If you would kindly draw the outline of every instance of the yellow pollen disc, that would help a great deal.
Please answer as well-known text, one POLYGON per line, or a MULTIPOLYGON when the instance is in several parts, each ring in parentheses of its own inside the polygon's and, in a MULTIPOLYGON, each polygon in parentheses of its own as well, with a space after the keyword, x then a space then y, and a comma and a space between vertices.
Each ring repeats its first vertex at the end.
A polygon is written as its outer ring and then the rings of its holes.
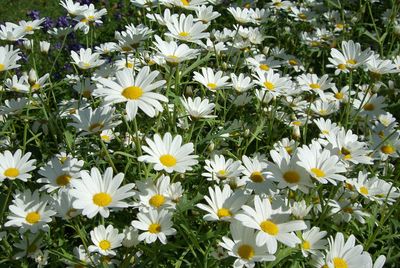
POLYGON ((266 81, 265 83, 264 81, 264 86, 269 90, 273 91, 275 89, 275 85, 273 83, 266 81))
POLYGON ((227 173, 226 170, 221 170, 217 172, 218 177, 225 177, 227 173))
POLYGON ((261 222, 260 226, 262 230, 270 235, 275 236, 277 235, 279 231, 279 227, 271 221, 267 220, 262 222, 261 222))
POLYGON ((275 2, 273 5, 276 7, 278 7, 282 6, 282 3, 280 2, 275 2))
POLYGON ((311 248, 311 244, 307 241, 303 241, 302 246, 303 249, 305 250, 309 250, 311 248))
POLYGON ((300 126, 303 124, 299 121, 293 121, 292 124, 296 126, 300 126))
POLYGON ((127 62, 125 66, 127 66, 125 67, 130 69, 133 68, 133 64, 128 62, 128 64, 127 62))
POLYGON ((128 52, 132 50, 132 48, 128 46, 125 46, 120 48, 123 50, 121 51, 128 52))
POLYGON ((342 156, 343 154, 345 159, 350 159, 352 158, 351 153, 349 150, 344 147, 342 147, 341 152, 342 156))
POLYGON ((316 41, 312 41, 311 44, 312 47, 318 47, 320 44, 320 42, 316 41))
POLYGON ((381 152, 385 154, 393 154, 395 151, 394 147, 390 145, 385 145, 381 147, 381 152))
POLYGON ((357 61, 354 59, 350 59, 345 62, 348 64, 353 64, 351 65, 357 64, 357 61))
POLYGON ((285 149, 288 154, 291 154, 293 151, 292 147, 288 146, 286 146, 285 149))
POLYGON ((161 225, 157 223, 153 223, 149 225, 148 230, 151 233, 155 234, 161 232, 161 225))
POLYGON ((375 108, 374 104, 370 103, 368 103, 364 105, 363 108, 364 110, 369 111, 373 111, 375 108))
POLYGON ((232 216, 232 215, 229 209, 224 208, 220 208, 219 210, 218 208, 217 215, 219 218, 228 217, 232 216))
POLYGON ((339 29, 343 29, 344 28, 344 24, 340 23, 338 23, 334 26, 339 29))
POLYGON ((26 215, 25 220, 30 224, 35 224, 39 221, 41 217, 39 213, 37 212, 31 212, 26 215))
POLYGON ((344 98, 344 94, 340 92, 336 93, 335 93, 334 97, 339 100, 343 99, 344 98))
POLYGON ((180 32, 179 35, 179 36, 184 37, 188 37, 189 36, 189 32, 182 31, 184 32, 180 32))
POLYGON ((66 157, 62 157, 58 160, 63 164, 68 158, 66 157))
POLYGON ((267 71, 271 68, 267 65, 265 64, 260 64, 259 68, 262 70, 267 71))
POLYGON ((100 136, 103 141, 109 142, 110 140, 110 136, 106 135, 102 135, 100 136))
POLYGON ((345 70, 346 69, 346 65, 344 64, 340 64, 336 67, 341 70, 345 70))
POLYGON ((89 98, 90 98, 91 94, 91 91, 87 90, 86 90, 84 91, 83 91, 82 95, 84 96, 82 97, 89 98))
POLYGON ((288 61, 290 65, 293 65, 291 66, 296 65, 297 65, 297 61, 294 59, 292 59, 288 61))
POLYGON ((68 185, 71 179, 71 175, 70 177, 68 174, 64 174, 59 176, 56 178, 56 181, 57 185, 62 186, 68 185))
POLYGON ((307 19, 307 16, 303 13, 299 13, 298 16, 300 19, 305 20, 307 19))
POLYGON ((351 214, 353 213, 353 209, 350 207, 345 207, 344 209, 343 207, 343 212, 351 214))
POLYGON ((322 88, 321 87, 318 83, 312 83, 308 86, 311 88, 315 90, 318 89, 322 88))
POLYGON ((181 0, 181 3, 185 6, 189 6, 189 1, 187 0, 181 0))
POLYGON ((317 178, 320 178, 325 176, 325 172, 322 170, 318 168, 312 168, 311 171, 317 178))
POLYGON ((40 89, 40 84, 36 83, 35 84, 31 86, 32 91, 33 90, 37 90, 40 89))
POLYGON ((72 208, 71 209, 70 208, 66 214, 68 217, 72 218, 75 214, 77 211, 76 209, 72 208))
POLYGON ((343 258, 339 258, 337 257, 333 259, 334 268, 348 268, 348 264, 346 262, 343 258))
POLYGON ((29 32, 33 30, 33 27, 29 25, 25 27, 25 31, 28 32, 29 32))
POLYGON ((159 161, 160 159, 161 164, 165 165, 163 166, 171 167, 175 166, 177 162, 177 159, 173 156, 169 154, 166 154, 161 156, 160 157, 159 161))
POLYGON ((250 176, 250 178, 253 182, 260 183, 264 181, 264 178, 262 174, 260 173, 262 172, 257 171, 253 172, 250 176))
POLYGON ((112 198, 110 194, 103 192, 102 192, 95 194, 93 197, 93 203, 98 206, 102 207, 106 207, 107 206, 112 202, 112 198))
POLYGON ((361 187, 360 188, 360 193, 365 194, 363 195, 368 195, 369 191, 368 191, 367 187, 363 186, 361 187))
POLYGON ((4 171, 4 176, 9 177, 13 177, 13 178, 17 177, 20 173, 18 169, 16 168, 9 168, 4 171))
POLYGON ((32 253, 37 252, 35 251, 39 248, 34 244, 32 244, 28 246, 27 251, 28 253, 32 253))
POLYGON ((91 21, 95 19, 96 18, 92 15, 90 15, 89 17, 88 15, 88 20, 92 20, 91 21))
POLYGON ((91 125, 90 124, 89 131, 93 132, 98 131, 105 125, 101 123, 95 123, 91 125))
POLYGON ((165 197, 163 195, 157 194, 153 196, 152 196, 149 201, 149 204, 154 207, 158 208, 164 204, 165 202, 165 197))
POLYGON ((82 18, 80 21, 80 22, 87 23, 89 21, 85 18, 82 18))
POLYGON ((92 65, 90 63, 84 62, 83 65, 85 68, 88 68, 92 65))
POLYGON ((218 86, 214 83, 209 83, 208 82, 207 87, 211 89, 214 89, 218 86))
POLYGON ((4 64, 0 64, 0 71, 6 70, 5 69, 5 65, 4 64))
POLYGON ((167 57, 167 61, 168 60, 175 62, 178 60, 178 57, 174 55, 168 55, 167 57))
POLYGON ((107 250, 111 247, 111 243, 107 240, 103 240, 99 242, 99 247, 103 250, 107 250))
POLYGON ((322 133, 328 135, 330 132, 327 130, 323 130, 322 133))
POLYGON ((122 95, 126 98, 132 100, 136 100, 140 98, 143 94, 143 89, 137 86, 131 86, 126 88, 122 91, 122 95))
POLYGON ((291 183, 298 183, 300 180, 300 174, 299 176, 298 172, 294 171, 288 171, 283 174, 283 178, 286 182, 291 183))
POLYGON ((238 249, 238 252, 237 252, 240 257, 240 258, 248 260, 252 259, 255 253, 255 252, 252 246, 246 244, 242 244, 238 249))

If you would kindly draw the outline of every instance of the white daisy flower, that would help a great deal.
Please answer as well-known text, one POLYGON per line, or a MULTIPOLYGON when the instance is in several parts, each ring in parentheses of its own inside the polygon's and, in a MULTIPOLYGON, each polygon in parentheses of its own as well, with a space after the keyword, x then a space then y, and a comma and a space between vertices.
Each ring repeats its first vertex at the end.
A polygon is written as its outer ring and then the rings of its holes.
POLYGON ((187 16, 182 13, 179 18, 175 17, 171 17, 170 21, 166 21, 166 25, 169 31, 165 35, 169 36, 176 39, 183 41, 192 42, 196 42, 201 39, 209 37, 209 32, 204 32, 208 27, 208 25, 203 23, 199 21, 194 23, 194 19, 192 14, 187 16))
POLYGON ((223 76, 223 72, 219 71, 215 73, 214 72, 211 68, 207 67, 208 68, 202 67, 201 70, 202 73, 197 72, 193 72, 194 76, 193 79, 203 85, 210 90, 213 91, 220 89, 229 85, 230 84, 226 82, 230 79, 229 78, 228 76, 223 76))
POLYGON ((232 86, 238 93, 242 93, 247 91, 252 88, 253 88, 254 84, 251 79, 250 77, 244 76, 244 74, 240 73, 239 76, 236 76, 236 74, 232 73, 230 77, 231 77, 232 82, 232 86))
POLYGON ((241 171, 243 175, 242 179, 246 182, 246 188, 253 190, 257 194, 262 194, 269 193, 272 191, 276 190, 276 187, 272 180, 267 179, 266 173, 267 169, 267 165, 266 161, 256 156, 252 158, 246 157, 248 156, 243 155, 242 158, 243 165, 241 167, 241 171))
POLYGON ((26 182, 30 178, 33 176, 28 173, 36 168, 35 164, 36 160, 34 159, 28 160, 31 156, 30 151, 22 156, 22 150, 18 149, 14 154, 7 150, 0 154, 0 182, 2 182, 6 179, 13 180, 18 179, 26 182))
POLYGON ((88 34, 89 30, 90 30, 90 26, 99 25, 103 24, 101 17, 106 14, 107 14, 107 10, 104 8, 100 10, 95 9, 94 5, 90 4, 89 6, 85 5, 85 10, 81 11, 74 19, 74 20, 79 22, 74 27, 75 30, 79 29, 83 31, 85 33, 83 34, 88 34))
POLYGON ((165 80, 161 80, 154 82, 154 80, 159 74, 158 70, 150 72, 150 68, 146 66, 139 71, 137 75, 134 75, 131 70, 127 69, 116 72, 116 81, 110 80, 112 79, 99 78, 99 88, 95 89, 93 93, 94 96, 104 97, 104 100, 108 103, 117 103, 126 102, 126 110, 128 119, 132 120, 136 117, 137 111, 139 108, 150 117, 154 117, 157 112, 162 112, 163 108, 159 101, 168 102, 168 98, 158 93, 152 91, 164 85, 166 81, 165 80))
POLYGON ((313 227, 309 230, 305 231, 303 231, 302 236, 301 250, 304 257, 308 257, 310 253, 314 255, 321 256, 322 254, 319 250, 324 250, 327 244, 327 240, 323 238, 327 235, 327 231, 322 231, 321 232, 319 227, 313 227))
POLYGON ((65 190, 63 189, 58 192, 58 195, 54 196, 53 199, 52 205, 53 209, 57 212, 56 216, 61 218, 65 220, 68 220, 75 217, 80 214, 79 211, 73 208, 73 202, 77 199, 73 197, 70 194, 69 190, 65 190))
POLYGON ((324 91, 333 87, 335 83, 331 83, 332 79, 326 74, 319 78, 317 75, 313 74, 303 74, 297 77, 297 81, 302 90, 308 92, 314 92, 318 94, 322 99, 325 99, 325 96, 324 91))
POLYGON ((148 244, 152 243, 159 239, 161 243, 166 244, 167 240, 166 236, 175 235, 176 231, 172 226, 173 224, 171 220, 172 216, 172 213, 165 210, 157 210, 151 209, 146 213, 139 212, 137 215, 138 220, 132 221, 132 226, 140 230, 145 231, 138 236, 139 241, 144 241, 148 244))
POLYGON ((303 147, 297 149, 297 156, 299 160, 297 164, 302 167, 305 168, 310 175, 319 182, 325 184, 329 182, 336 185, 337 181, 344 181, 345 177, 339 173, 347 172, 345 166, 339 160, 338 156, 334 155, 331 155, 330 151, 326 149, 322 149, 321 145, 317 142, 313 142, 310 146, 303 145, 303 147))
POLYGON ((26 76, 22 75, 19 79, 17 75, 13 75, 13 77, 11 78, 7 78, 4 83, 5 89, 9 91, 12 91, 20 93, 29 93, 30 91, 30 84, 29 84, 26 76))
POLYGON ((143 151, 147 153, 147 155, 140 156, 137 160, 143 162, 150 163, 154 164, 155 171, 164 170, 170 174, 174 171, 181 173, 192 170, 192 166, 196 165, 199 162, 195 159, 199 156, 195 155, 190 155, 193 153, 194 149, 193 143, 182 144, 182 138, 179 134, 173 138, 172 137, 171 133, 167 132, 162 139, 159 134, 154 134, 153 140, 146 138, 146 142, 148 146, 142 146, 143 151))
POLYGON ((255 23, 255 21, 253 17, 253 13, 254 13, 253 9, 243 8, 243 9, 239 7, 233 8, 235 7, 229 7, 227 10, 229 11, 237 22, 241 24, 254 23, 255 23))
POLYGON ((263 88, 267 90, 275 96, 277 96, 285 93, 285 91, 290 89, 292 85, 292 84, 291 80, 287 77, 282 77, 278 74, 280 73, 276 73, 271 69, 267 71, 264 71, 256 70, 256 74, 252 74, 256 80, 254 82, 263 88))
POLYGON ((214 189, 211 187, 208 188, 209 192, 209 196, 204 196, 204 198, 209 205, 202 204, 198 204, 195 206, 209 213, 205 215, 204 214, 203 219, 207 221, 231 221, 235 215, 246 202, 249 197, 244 195, 242 191, 237 191, 233 192, 230 187, 228 184, 223 186, 222 192, 220 186, 214 186, 214 189))
POLYGON ((74 2, 73 0, 60 0, 60 5, 65 8, 68 13, 73 16, 79 15, 80 14, 88 8, 88 6, 86 5, 82 5, 78 2, 74 2))
POLYGON ((35 234, 29 233, 20 236, 20 240, 16 240, 19 241, 13 244, 13 245, 17 250, 18 252, 12 257, 16 260, 20 260, 20 259, 25 257, 32 258, 40 251, 41 251, 41 247, 43 246, 42 239, 43 241, 43 236, 40 234, 35 234))
POLYGON ((111 167, 107 168, 103 176, 95 166, 90 172, 86 171, 81 171, 81 179, 75 179, 70 182, 73 188, 70 190, 70 194, 77 199, 73 203, 73 207, 76 209, 83 209, 82 214, 90 218, 92 218, 99 213, 100 213, 102 217, 108 218, 111 208, 125 208, 129 206, 127 202, 122 201, 134 195, 133 189, 134 184, 130 183, 120 187, 120 186, 124 178, 124 173, 119 173, 113 178, 113 172, 111 167))
POLYGON ((20 66, 17 62, 21 58, 19 54, 20 50, 18 49, 14 50, 12 46, 7 45, 5 46, 0 46, 0 72, 1 72, 17 68, 20 66))
POLYGON ((122 241, 124 237, 124 233, 119 233, 118 229, 114 228, 112 225, 108 225, 106 229, 104 225, 99 226, 94 228, 90 233, 91 239, 94 245, 90 245, 88 248, 90 252, 98 252, 103 255, 107 256, 109 255, 113 256, 117 254, 114 249, 122 246, 122 241))
POLYGON ((206 166, 203 167, 207 172, 202 173, 202 176, 206 177, 210 181, 214 180, 218 183, 221 181, 228 181, 235 178, 240 177, 242 169, 240 160, 234 161, 234 159, 229 159, 226 161, 224 155, 214 155, 213 160, 205 160, 206 166))
POLYGON ((88 49, 81 48, 78 55, 75 51, 71 51, 71 56, 73 60, 73 62, 71 62, 79 68, 85 70, 95 68, 105 63, 105 60, 100 59, 100 54, 96 53, 92 53, 92 52, 91 48, 86 48, 88 49))
POLYGON ((356 245, 355 242, 356 240, 353 234, 350 236, 346 242, 342 233, 338 232, 335 238, 331 237, 328 239, 329 243, 329 247, 326 259, 327 264, 329 268, 334 268, 341 267, 352 268, 367 267, 369 260, 369 256, 363 253, 363 249, 362 245, 356 245))
MULTIPOLYGON (((221 15, 219 12, 215 11, 213 11, 213 6, 211 5, 208 6, 204 5, 200 5, 202 6, 198 6, 195 10, 197 18, 196 19, 206 24, 217 18, 221 15)), ((194 1, 190 1, 191 4, 194 1)), ((188 0, 184 0, 182 1, 186 1, 188 0)))
POLYGON ((199 49, 193 49, 189 48, 186 44, 182 44, 178 45, 175 41, 164 41, 156 34, 154 37, 156 41, 154 43, 155 49, 158 53, 157 55, 165 60, 169 65, 175 66, 184 61, 190 60, 191 59, 196 58, 199 53, 199 49))
POLYGON ((203 99, 203 100, 199 97, 197 97, 193 99, 191 97, 185 98, 186 97, 181 97, 181 101, 186 111, 190 117, 191 120, 196 120, 200 118, 214 118, 218 116, 212 114, 214 111, 215 105, 214 103, 210 103, 208 99, 203 99))
POLYGON ((238 268, 243 267, 247 267, 251 268, 254 267, 255 263, 258 262, 274 261, 276 257, 268 253, 266 246, 260 246, 256 244, 256 235, 254 230, 244 227, 238 222, 235 222, 230 225, 230 231, 232 238, 226 236, 222 237, 222 242, 219 243, 219 245, 227 250, 229 255, 236 258, 233 267, 238 268))
POLYGON ((6 227, 14 226, 15 227, 19 227, 19 232, 24 233, 29 230, 31 233, 35 233, 39 231, 39 230, 48 231, 49 227, 48 223, 52 221, 52 216, 57 213, 51 209, 48 204, 49 200, 46 196, 40 196, 37 190, 32 193, 29 189, 22 192, 18 191, 14 194, 14 198, 11 205, 9 207, 10 213, 7 217, 8 221, 3 225, 6 227))

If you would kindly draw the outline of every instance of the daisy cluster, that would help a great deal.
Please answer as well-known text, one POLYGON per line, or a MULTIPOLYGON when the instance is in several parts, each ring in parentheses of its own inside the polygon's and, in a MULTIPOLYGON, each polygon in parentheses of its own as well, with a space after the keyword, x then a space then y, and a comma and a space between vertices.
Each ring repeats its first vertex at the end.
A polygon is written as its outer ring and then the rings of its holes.
POLYGON ((400 261, 397 250, 384 251, 386 244, 393 245, 398 227, 399 199, 399 168, 400 132, 397 120, 399 101, 397 85, 400 81, 400 27, 399 6, 368 0, 360 1, 360 7, 351 1, 246 1, 196 0, 130 0, 129 5, 120 1, 83 1, 61 0, 58 7, 66 14, 55 24, 35 13, 32 21, 6 22, 0 25, 0 124, 3 134, 0 140, 0 180, 2 207, 0 219, 1 263, 20 264, 55 267, 93 267, 171 266, 258 267, 373 268, 394 265, 400 261))

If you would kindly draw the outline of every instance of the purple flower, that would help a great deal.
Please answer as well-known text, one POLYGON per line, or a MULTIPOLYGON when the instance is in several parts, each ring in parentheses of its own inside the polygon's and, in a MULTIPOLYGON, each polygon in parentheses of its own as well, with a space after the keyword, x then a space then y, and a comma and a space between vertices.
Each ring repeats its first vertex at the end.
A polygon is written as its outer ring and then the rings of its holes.
POLYGON ((39 11, 35 10, 30 10, 32 11, 28 11, 27 14, 32 20, 36 20, 40 19, 40 15, 39 11))
POLYGON ((51 18, 50 17, 46 17, 45 20, 42 25, 43 27, 43 29, 46 33, 50 28, 54 27, 54 24, 51 18))
POLYGON ((71 24, 70 23, 67 16, 62 16, 58 18, 56 23, 56 27, 67 27, 71 24))

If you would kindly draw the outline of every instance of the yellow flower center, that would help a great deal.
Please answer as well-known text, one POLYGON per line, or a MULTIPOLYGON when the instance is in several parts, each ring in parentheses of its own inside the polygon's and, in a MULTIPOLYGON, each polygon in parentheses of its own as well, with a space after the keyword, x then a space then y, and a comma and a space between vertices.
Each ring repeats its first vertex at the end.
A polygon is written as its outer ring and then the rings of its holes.
POLYGON ((264 86, 269 90, 273 91, 275 89, 275 85, 273 83, 266 81, 265 83, 264 81, 264 86))
POLYGON ((126 68, 130 68, 129 69, 133 68, 133 64, 129 62, 128 62, 125 64, 126 68))
POLYGON ((152 196, 149 201, 149 204, 154 207, 158 208, 164 204, 165 202, 165 197, 163 195, 157 194, 153 196, 152 196))
POLYGON ((262 172, 256 171, 254 172, 250 175, 250 178, 253 182, 260 183, 264 181, 264 178, 261 173, 262 172))
POLYGON ((89 17, 88 15, 88 20, 92 21, 93 20, 95 19, 95 16, 91 15, 89 17))
POLYGON ((214 83, 208 83, 207 86, 208 87, 211 89, 214 89, 218 86, 214 83))
POLYGON ((83 65, 83 67, 88 68, 92 65, 91 64, 87 62, 84 62, 83 65))
POLYGON ((385 145, 381 147, 381 152, 385 154, 393 154, 395 152, 395 148, 393 146, 389 145, 385 145))
POLYGON ((315 89, 313 90, 319 89, 322 87, 317 83, 312 83, 308 86, 310 86, 310 88, 315 89))
POLYGON ((345 70, 346 69, 346 65, 344 64, 340 64, 336 67, 341 70, 345 70))
POLYGON ((249 245, 245 244, 242 244, 238 249, 238 254, 240 257, 240 258, 248 260, 252 259, 255 253, 255 251, 253 247, 249 245))
POLYGON ((89 130, 89 131, 94 132, 100 131, 98 130, 100 129, 105 125, 99 122, 98 123, 94 123, 90 125, 89 130))
POLYGON ((350 207, 345 207, 344 209, 343 207, 343 212, 351 214, 353 213, 353 209, 350 207))
POLYGON ((39 248, 34 244, 32 244, 28 246, 27 251, 28 253, 32 253, 37 252, 35 251, 39 248))
POLYGON ((270 68, 268 65, 264 64, 260 64, 259 67, 261 70, 268 71, 270 68))
POLYGON ((293 121, 292 124, 296 126, 301 126, 302 124, 302 122, 298 121, 293 121))
POLYGON ((348 268, 348 265, 344 259, 342 258, 335 257, 333 260, 334 268, 348 268))
POLYGON ((30 224, 36 224, 41 218, 40 214, 37 212, 31 212, 26 215, 25 220, 30 224))
POLYGON ((89 21, 85 18, 82 18, 80 21, 80 22, 87 23, 89 21))
POLYGON ((101 242, 100 240, 99 247, 103 250, 107 250, 111 247, 111 243, 107 240, 102 240, 101 242))
POLYGON ((311 171, 314 175, 318 178, 324 177, 326 175, 324 171, 318 168, 312 168, 311 171))
POLYGON ((299 13, 298 16, 300 19, 305 20, 307 19, 307 16, 303 13, 299 13))
POLYGON ((286 182, 291 183, 298 183, 300 180, 300 174, 299 176, 298 172, 294 171, 288 171, 283 174, 283 178, 286 182))
POLYGON ((70 177, 68 174, 64 174, 59 176, 56 178, 56 181, 57 185, 62 186, 68 185, 71 179, 71 175, 70 177))
POLYGON ((345 183, 344 187, 350 190, 351 191, 353 191, 353 186, 351 184, 347 183, 345 183))
POLYGON ((360 193, 365 194, 363 195, 368 195, 369 191, 368 191, 367 187, 363 186, 361 187, 360 188, 360 193))
POLYGON ((103 141, 108 142, 110 141, 110 136, 108 135, 102 135, 100 136, 103 141))
POLYGON ((189 6, 189 3, 191 3, 187 0, 181 0, 181 3, 185 6, 189 6))
POLYGON ((18 169, 16 168, 9 168, 4 171, 4 176, 9 177, 13 177, 13 178, 17 177, 20 173, 18 169))
POLYGON ((288 154, 291 154, 293 151, 292 147, 290 146, 286 146, 285 149, 288 154))
POLYGON ((160 159, 161 164, 165 165, 163 166, 171 167, 175 166, 177 162, 177 159, 173 156, 169 154, 166 154, 161 156, 160 157, 159 161, 160 159))
POLYGON ((103 192, 102 192, 95 194, 93 197, 93 203, 98 206, 102 207, 106 207, 107 206, 112 202, 112 198, 110 194, 103 192))
POLYGON ((293 65, 291 66, 296 65, 297 65, 297 61, 294 59, 292 59, 288 61, 290 65, 293 65))
POLYGON ((0 71, 6 70, 5 69, 5 65, 4 64, 0 64, 0 71))
POLYGON ((228 217, 232 216, 232 215, 229 209, 225 208, 220 208, 219 210, 218 208, 217 215, 219 218, 228 217))
POLYGON ((336 93, 335 93, 334 97, 339 100, 343 99, 344 98, 344 94, 340 92, 336 93))
POLYGON ((353 64, 351 65, 357 64, 357 61, 354 59, 349 59, 345 62, 348 64, 353 64))
POLYGON ((368 103, 364 105, 363 108, 364 110, 369 111, 373 111, 375 109, 375 105, 371 103, 368 103))
POLYGON ((217 176, 220 178, 225 178, 227 173, 226 170, 220 170, 217 172, 217 176))
POLYGON ((82 92, 82 96, 86 98, 90 98, 91 94, 91 91, 90 90, 86 90, 82 92))
POLYGON ((188 37, 189 36, 189 32, 182 31, 184 32, 180 32, 179 35, 179 36, 184 37, 188 37))
POLYGON ((148 230, 151 233, 155 234, 161 232, 161 225, 157 223, 153 223, 149 225, 148 230))
POLYGON ((28 24, 25 28, 25 31, 28 32, 32 31, 33 29, 33 27, 29 25, 28 24))
POLYGON ((279 227, 276 224, 269 220, 267 220, 262 222, 261 222, 260 226, 262 230, 270 235, 275 236, 277 235, 279 231, 279 227))
POLYGON ((342 29, 344 28, 344 24, 340 23, 337 23, 335 26, 337 27, 335 28, 342 29))
POLYGON ((347 148, 343 147, 342 146, 341 153, 343 156, 344 154, 344 158, 347 159, 351 159, 351 153, 347 148))
POLYGON ((311 248, 311 244, 307 241, 305 241, 307 240, 303 241, 302 246, 303 249, 305 250, 309 250, 311 248))
POLYGON ((126 98, 132 100, 136 100, 140 98, 143 94, 143 89, 137 86, 131 86, 126 88, 122 91, 122 95, 126 98))

